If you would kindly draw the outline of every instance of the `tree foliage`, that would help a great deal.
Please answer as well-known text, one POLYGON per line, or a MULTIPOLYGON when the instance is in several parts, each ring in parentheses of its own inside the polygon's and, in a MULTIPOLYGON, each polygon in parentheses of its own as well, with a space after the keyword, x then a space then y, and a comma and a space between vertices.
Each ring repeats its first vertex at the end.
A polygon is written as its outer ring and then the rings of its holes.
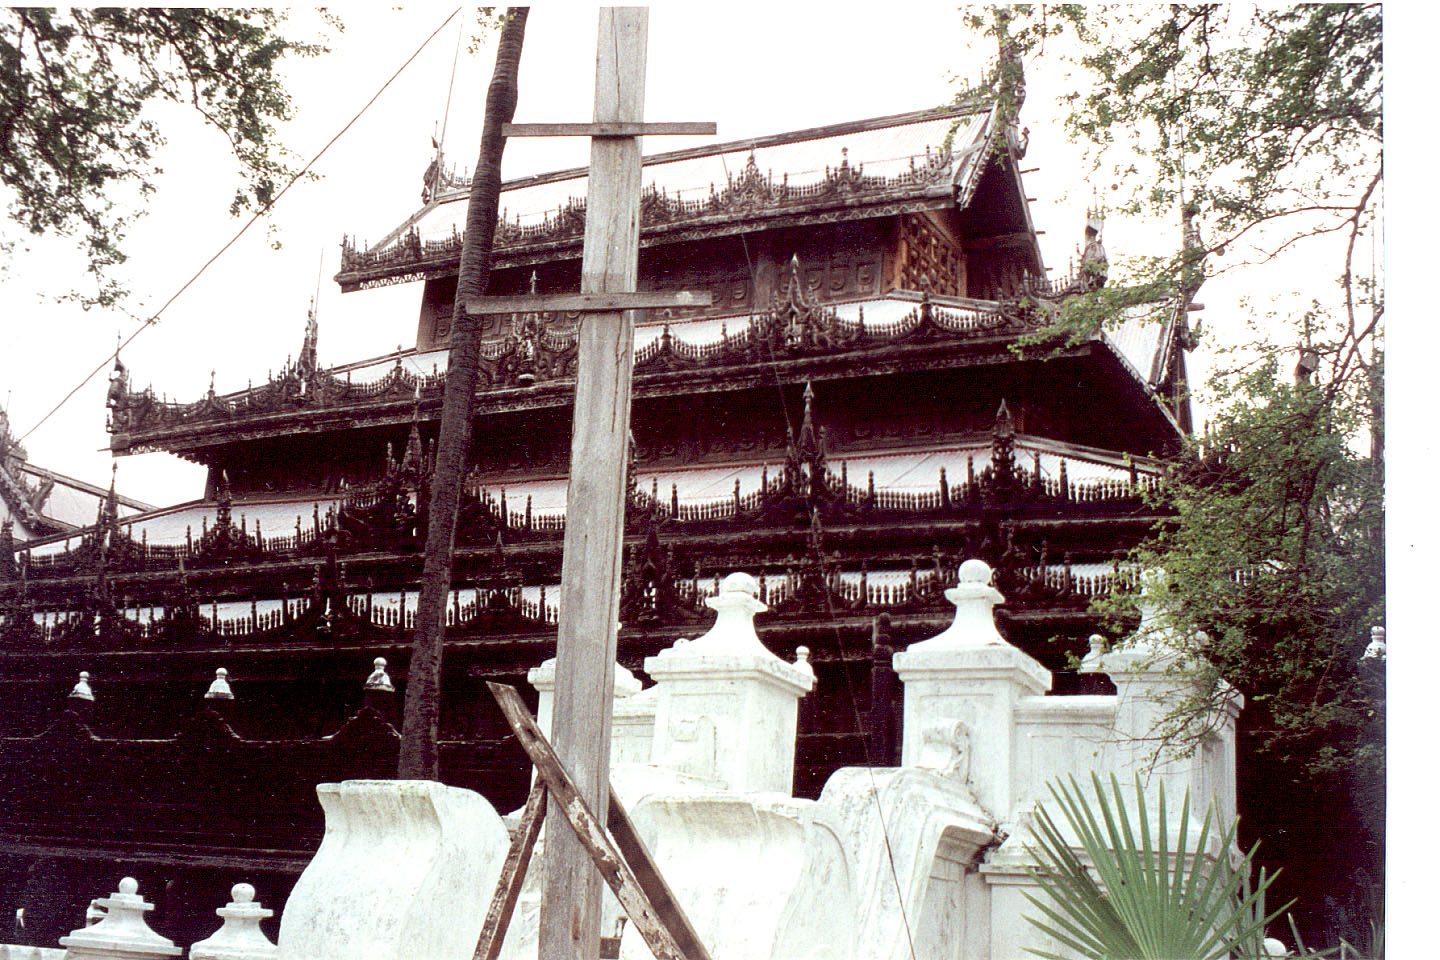
POLYGON ((264 207, 294 173, 289 155, 276 141, 275 123, 290 119, 295 111, 277 70, 285 57, 318 55, 324 48, 288 38, 281 33, 285 15, 265 9, 67 8, 0 8, 0 177, 7 216, 32 235, 51 233, 78 238, 97 277, 124 259, 122 244, 127 226, 144 210, 139 201, 155 190, 156 155, 166 138, 145 107, 157 100, 191 106, 226 139, 239 163, 239 179, 230 212, 264 207))
MULTIPOLYGON (((1246 280, 1289 269, 1310 309, 1251 317, 1250 336, 1215 345, 1215 373, 1198 397, 1209 414, 1206 435, 1187 439, 1158 496, 1175 515, 1133 559, 1167 573, 1171 591, 1166 630, 1206 663, 1196 697, 1176 710, 1165 734, 1183 738, 1233 684, 1249 700, 1241 721, 1242 810, 1249 794, 1250 828, 1283 835, 1267 849, 1293 864, 1290 880, 1313 880, 1341 899, 1351 871, 1363 864, 1377 880, 1384 851, 1384 660, 1363 659, 1372 626, 1384 623, 1383 280, 1368 262, 1383 197, 1381 16, 1379 4, 1328 4, 1277 8, 1219 5, 1012 7, 983 21, 1033 62, 1064 58, 1079 75, 1067 103, 1069 132, 1085 146, 1111 214, 1184 224, 1174 253, 1112 262, 1110 286, 1060 303, 1038 340, 1083 338, 1150 303, 1157 315, 1183 315, 1205 280, 1243 268, 1246 280)), ((1199 331, 1182 330, 1188 347, 1199 331)))

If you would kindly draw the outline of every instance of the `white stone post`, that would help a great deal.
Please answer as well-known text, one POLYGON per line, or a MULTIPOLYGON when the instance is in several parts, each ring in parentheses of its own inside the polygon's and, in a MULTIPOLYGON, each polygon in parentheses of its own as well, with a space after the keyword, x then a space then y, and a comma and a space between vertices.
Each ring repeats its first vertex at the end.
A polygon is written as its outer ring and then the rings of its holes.
POLYGON ((138 883, 134 878, 126 877, 120 881, 117 892, 94 903, 106 910, 105 917, 95 924, 78 929, 59 939, 59 943, 66 948, 65 960, 152 960, 179 956, 183 951, 171 941, 152 931, 145 922, 144 913, 154 908, 138 894, 138 883))
POLYGON ((1005 598, 990 585, 991 570, 982 560, 969 559, 960 567, 960 583, 944 593, 956 609, 954 622, 945 631, 895 654, 892 663, 904 686, 904 725, 901 766, 920 765, 928 733, 931 740, 941 731, 953 731, 958 720, 969 733, 971 755, 981 759, 969 765, 969 778, 978 800, 997 820, 1007 821, 1012 813, 1016 707, 1021 698, 1043 694, 1052 684, 1051 674, 1036 661, 1004 640, 995 627, 992 608, 1005 598))
POLYGON ((283 960, 471 960, 485 919, 483 906, 492 895, 510 842, 506 828, 489 803, 472 791, 424 780, 354 780, 320 785, 315 788, 326 817, 325 834, 317 852, 296 883, 285 907, 277 940, 283 960))
POLYGON ((1192 654, 1177 642, 1174 629, 1167 619, 1163 572, 1147 570, 1142 576, 1142 591, 1137 603, 1142 619, 1135 633, 1114 649, 1106 651, 1097 637, 1091 639, 1091 651, 1081 663, 1081 673, 1106 673, 1116 685, 1117 697, 1113 747, 1122 781, 1127 781, 1136 770, 1147 771, 1165 782, 1167 794, 1177 809, 1187 787, 1190 791, 1192 810, 1202 812, 1214 800, 1217 814, 1227 826, 1236 816, 1235 762, 1236 758, 1236 724, 1245 699, 1221 680, 1223 692, 1210 717, 1195 717, 1192 729, 1170 731, 1172 711, 1194 692, 1187 656, 1192 654), (1177 734, 1175 749, 1168 746, 1162 738, 1170 732, 1177 734), (1197 749, 1190 751, 1192 737, 1201 738, 1197 749))
POLYGON ((222 926, 211 937, 193 944, 190 949, 190 960, 274 960, 278 955, 278 949, 260 928, 260 920, 273 916, 273 911, 254 901, 255 891, 253 886, 247 883, 236 883, 231 890, 232 901, 224 907, 217 908, 216 913, 223 921, 222 926))
POLYGON ((813 688, 816 676, 803 655, 796 664, 788 664, 763 647, 754 629, 753 616, 769 608, 758 598, 758 583, 746 573, 733 573, 723 581, 720 592, 705 602, 718 613, 713 629, 692 642, 681 641, 645 661, 645 669, 656 682, 658 700, 652 761, 682 773, 714 781, 731 791, 792 793, 798 700, 813 688))
MULTIPOLYGON (((537 724, 548 739, 551 735, 556 677, 556 658, 550 658, 527 672, 527 681, 539 694, 536 715, 537 724)), ((642 684, 630 671, 619 663, 614 663, 614 699, 616 703, 641 692, 642 684)))

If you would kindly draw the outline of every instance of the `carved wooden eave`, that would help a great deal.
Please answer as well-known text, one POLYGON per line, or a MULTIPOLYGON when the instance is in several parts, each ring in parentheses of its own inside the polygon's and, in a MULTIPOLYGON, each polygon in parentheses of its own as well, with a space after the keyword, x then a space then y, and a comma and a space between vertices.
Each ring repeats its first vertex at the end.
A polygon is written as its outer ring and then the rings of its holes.
MULTIPOLYGON (((728 170, 728 182, 712 183, 709 198, 685 200, 648 188, 642 201, 641 248, 791 227, 827 224, 965 207, 983 175, 1005 151, 994 151, 990 105, 976 101, 962 106, 933 109, 653 155, 644 159, 648 169, 682 161, 751 151, 751 163, 737 163, 738 170, 728 170), (940 150, 938 141, 919 163, 891 176, 869 176, 847 156, 844 140, 847 136, 937 120, 963 121, 974 120, 971 139, 949 151, 940 150), (834 156, 826 158, 827 173, 819 183, 791 187, 786 170, 761 171, 752 164, 754 150, 813 141, 833 141, 834 156)), ((344 291, 451 275, 456 271, 462 238, 458 230, 424 240, 418 228, 444 205, 457 203, 463 193, 442 193, 404 221, 373 249, 359 250, 347 239, 342 246, 342 266, 335 278, 344 291)), ((571 197, 541 223, 522 226, 502 218, 495 235, 496 270, 579 258, 584 229, 583 199, 571 197)), ((507 192, 562 183, 586 175, 584 167, 510 181, 501 188, 507 192)))
POLYGON ((1188 320, 1189 297, 1176 297, 1157 306, 1141 305, 1140 312, 1159 310, 1160 319, 1151 318, 1125 321, 1128 325, 1149 324, 1159 327, 1153 352, 1146 356, 1128 356, 1111 331, 1101 331, 1093 340, 1112 355, 1131 381, 1142 391, 1147 405, 1158 413, 1173 429, 1177 437, 1188 435, 1194 426, 1186 368, 1185 354, 1190 348, 1188 320))
MULTIPOLYGON (((645 399, 742 390, 767 385, 856 378, 896 373, 1014 364, 1013 346, 1034 326, 1019 317, 1007 316, 995 302, 897 293, 886 300, 914 303, 910 324, 890 329, 838 324, 829 305, 806 305, 796 334, 809 342, 787 345, 790 327, 777 329, 787 315, 781 307, 757 316, 748 330, 759 330, 748 343, 740 333, 704 349, 710 354, 688 357, 664 350, 666 336, 638 352, 634 385, 635 398, 645 399), (762 351, 753 345, 755 337, 768 337, 771 345, 762 351)), ((190 405, 161 405, 140 394, 134 427, 113 431, 111 447, 117 455, 160 449, 206 461, 204 451, 248 440, 400 424, 417 414, 423 421, 438 417, 444 375, 411 375, 398 360, 395 366, 377 381, 354 387, 354 394, 328 403, 324 386, 303 394, 285 370, 275 382, 230 395, 207 397, 190 405)), ((573 378, 563 364, 554 367, 564 375, 527 383, 503 382, 476 390, 475 417, 562 407, 573 401, 573 378)), ((1095 356, 1095 342, 1060 349, 1056 357, 1095 356)), ((334 390, 349 386, 335 374, 326 374, 334 390)))

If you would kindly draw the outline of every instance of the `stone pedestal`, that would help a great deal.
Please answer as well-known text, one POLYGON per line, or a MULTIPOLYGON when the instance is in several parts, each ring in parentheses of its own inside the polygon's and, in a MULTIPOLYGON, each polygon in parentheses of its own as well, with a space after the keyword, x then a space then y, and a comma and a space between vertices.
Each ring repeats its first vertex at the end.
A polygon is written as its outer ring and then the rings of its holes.
POLYGON ((1163 783, 1174 804, 1190 789, 1192 808, 1202 812, 1212 800, 1225 825, 1236 817, 1235 763, 1236 759, 1236 724, 1245 699, 1226 684, 1212 716, 1196 719, 1190 732, 1175 730, 1171 712, 1195 693, 1190 667, 1184 657, 1195 645, 1180 643, 1167 617, 1163 575, 1157 571, 1146 571, 1138 606, 1142 617, 1136 632, 1113 650, 1106 650, 1098 637, 1092 638, 1090 652, 1081 663, 1081 673, 1106 673, 1116 685, 1117 699, 1113 748, 1121 768, 1146 770, 1163 783), (1158 747, 1164 736, 1176 733, 1174 749, 1158 747))
MULTIPOLYGON (((835 817, 820 803, 786 797, 713 792, 701 794, 650 794, 633 803, 630 812, 636 829, 713 960, 857 960, 857 905, 852 868, 835 817)), ((653 956, 632 924, 625 926, 620 955, 624 960, 649 960, 653 956)))
POLYGON ((829 777, 819 802, 835 816, 856 874, 858 921, 855 956, 879 960, 910 960, 914 958, 988 957, 981 934, 987 925, 974 919, 988 903, 976 869, 981 855, 995 837, 995 822, 977 805, 968 787, 935 771, 904 768, 842 768, 829 777))
POLYGON ((292 891, 283 914, 279 937, 280 956, 286 960, 471 960, 509 843, 509 835, 495 810, 476 793, 430 781, 355 781, 316 787, 326 818, 326 831, 319 849, 292 891))
POLYGON ((240 883, 232 886, 232 900, 227 906, 216 909, 224 924, 211 937, 193 944, 190 949, 190 960, 274 960, 278 955, 278 949, 260 929, 260 920, 273 916, 273 911, 254 901, 255 890, 249 883, 240 883))
POLYGON ((904 732, 902 744, 902 765, 936 767, 934 741, 948 742, 947 751, 954 754, 953 769, 968 772, 968 778, 981 805, 1000 821, 1008 820, 1014 800, 1012 766, 1015 753, 1015 713, 1020 699, 1042 694, 1051 686, 1051 675, 1038 662, 1003 640, 993 623, 993 606, 1005 598, 989 584, 991 569, 980 560, 970 560, 961 566, 959 585, 946 591, 946 597, 957 607, 954 623, 941 634, 913 645, 893 656, 894 669, 904 684, 904 732), (984 762, 967 764, 966 755, 982 757, 984 762))
MULTIPOLYGON (((530 669, 527 674, 527 680, 539 695, 536 713, 536 723, 548 739, 551 735, 551 726, 553 718, 554 694, 557 658, 549 658, 537 667, 530 669)), ((641 692, 642 683, 626 668, 618 663, 614 665, 614 699, 616 704, 641 692)))
POLYGON ((97 900, 96 904, 106 910, 106 916, 95 924, 78 929, 58 941, 66 949, 65 960, 155 960, 178 956, 183 952, 174 943, 151 930, 144 919, 144 913, 154 908, 138 894, 138 882, 127 876, 120 881, 117 892, 106 898, 97 900))
POLYGON ((758 586, 747 574, 733 574, 724 581, 720 593, 706 602, 718 615, 711 631, 692 642, 681 641, 645 661, 645 669, 655 680, 658 693, 652 761, 682 773, 715 782, 721 788, 740 793, 792 791, 798 699, 813 688, 816 677, 807 663, 788 664, 768 651, 759 640, 753 626, 753 615, 768 608, 757 598, 758 586))

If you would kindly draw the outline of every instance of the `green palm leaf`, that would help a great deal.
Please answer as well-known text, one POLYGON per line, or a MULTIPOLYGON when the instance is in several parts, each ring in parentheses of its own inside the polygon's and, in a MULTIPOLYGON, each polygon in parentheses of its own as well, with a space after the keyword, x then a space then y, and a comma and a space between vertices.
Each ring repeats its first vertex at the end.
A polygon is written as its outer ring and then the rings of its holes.
MULTIPOLYGON (((1228 855, 1234 844, 1236 825, 1232 823, 1220 838, 1220 856, 1211 863, 1204 857, 1215 821, 1212 808, 1208 810, 1192 844, 1190 837, 1190 796, 1183 799, 1175 845, 1170 842, 1167 798, 1162 782, 1158 798, 1159 823, 1153 831, 1143 787, 1137 774, 1134 789, 1134 820, 1118 778, 1112 775, 1109 797, 1098 776, 1092 774, 1094 805, 1074 778, 1049 784, 1051 797, 1086 857, 1083 862, 1043 804, 1034 815, 1035 844, 1029 850, 1036 863, 1026 869, 1046 898, 1025 894, 1042 916, 1025 918, 1061 946, 1093 960, 1222 960, 1234 954, 1248 955, 1263 938, 1265 926, 1291 906, 1266 914, 1263 893, 1276 876, 1261 870, 1253 886, 1249 878, 1255 847, 1232 865, 1228 855)), ((1058 955, 1032 949, 1030 953, 1053 960, 1066 960, 1058 955)))

